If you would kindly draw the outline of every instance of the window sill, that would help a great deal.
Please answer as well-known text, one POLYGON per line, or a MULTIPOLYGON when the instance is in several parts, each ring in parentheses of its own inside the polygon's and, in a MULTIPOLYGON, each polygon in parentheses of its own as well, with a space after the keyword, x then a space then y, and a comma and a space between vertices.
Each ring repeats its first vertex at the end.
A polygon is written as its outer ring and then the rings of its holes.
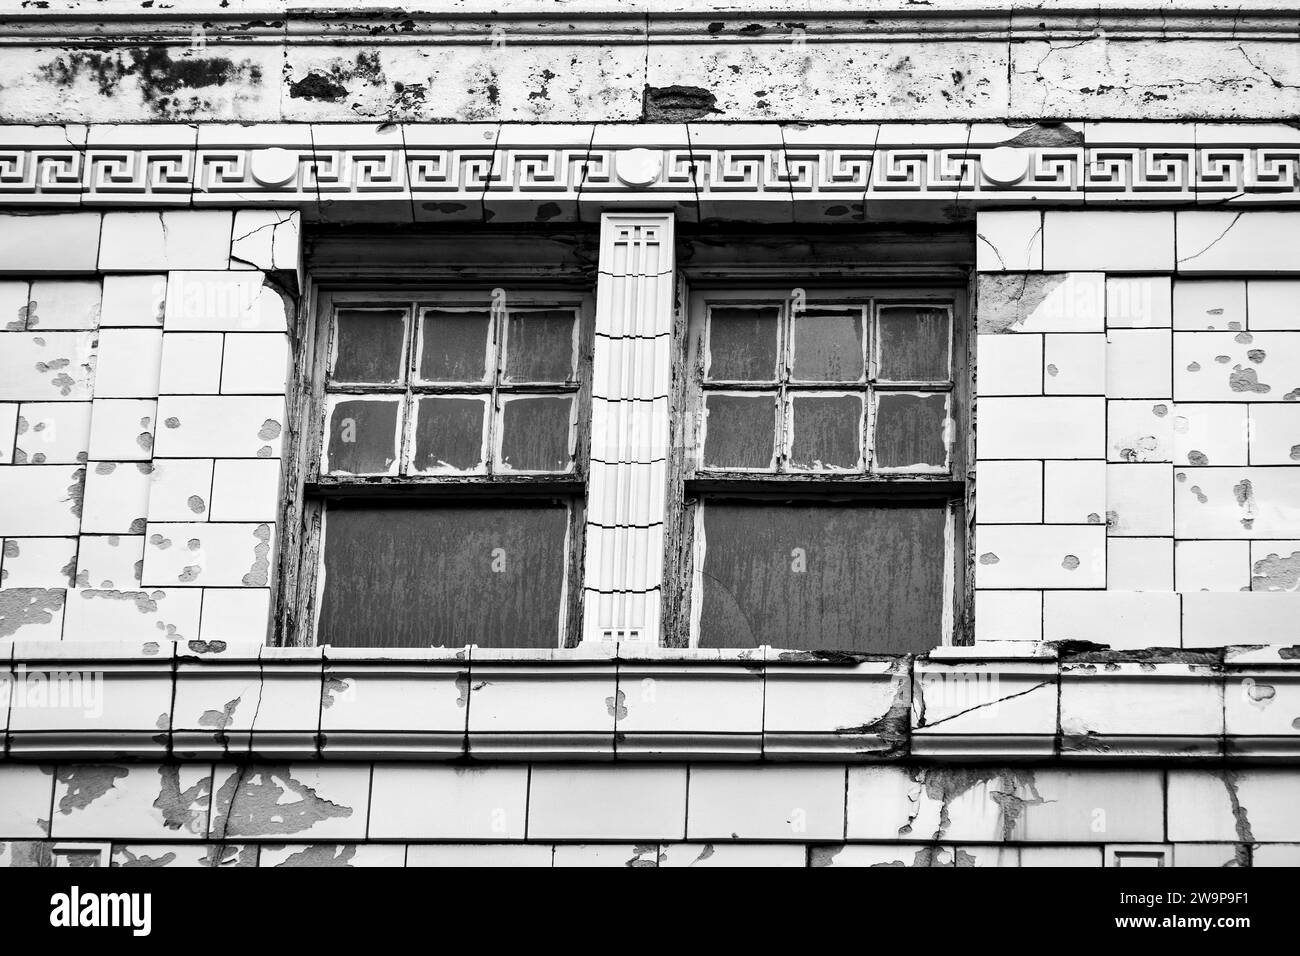
POLYGON ((260 647, 197 642, 181 643, 18 642, 0 646, 0 683, 8 692, 6 755, 27 760, 99 758, 264 759, 702 760, 879 761, 907 759, 1124 761, 1149 759, 1286 761, 1300 759, 1300 734, 1283 717, 1300 697, 1300 660, 1284 647, 1133 651, 1092 650, 1029 644, 1022 649, 946 648, 922 657, 861 658, 764 649, 731 651, 595 647, 525 652, 462 647, 402 650, 260 647), (1274 706, 1263 710, 1240 691, 1254 681, 1274 688, 1274 706), (75 693, 52 707, 54 688, 75 693))

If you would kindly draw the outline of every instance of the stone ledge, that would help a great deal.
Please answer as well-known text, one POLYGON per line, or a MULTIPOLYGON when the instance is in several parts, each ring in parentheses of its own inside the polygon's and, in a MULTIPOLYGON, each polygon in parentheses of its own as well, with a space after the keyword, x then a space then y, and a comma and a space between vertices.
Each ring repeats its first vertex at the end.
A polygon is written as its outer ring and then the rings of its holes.
POLYGON ((1027 644, 1022 648, 942 648, 920 659, 774 649, 706 650, 603 645, 519 652, 474 647, 388 650, 265 647, 193 641, 173 643, 21 642, 0 647, 4 755, 19 760, 113 758, 234 759, 614 760, 877 761, 1196 760, 1290 761, 1300 756, 1300 732, 1289 719, 1300 691, 1300 647, 1112 650, 1091 645, 1027 644))

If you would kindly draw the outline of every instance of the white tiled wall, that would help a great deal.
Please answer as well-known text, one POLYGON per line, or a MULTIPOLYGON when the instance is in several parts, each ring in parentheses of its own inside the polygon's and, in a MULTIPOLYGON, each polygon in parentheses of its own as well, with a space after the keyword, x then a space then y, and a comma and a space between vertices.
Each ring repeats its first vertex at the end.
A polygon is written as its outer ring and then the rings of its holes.
POLYGON ((289 354, 286 298, 267 278, 266 268, 292 274, 299 266, 299 223, 296 211, 172 211, 5 216, 4 230, 24 235, 21 261, 0 262, 0 534, 0 638, 61 637, 68 639, 231 638, 237 621, 244 640, 261 638, 272 588, 289 354))
POLYGON ((1300 573, 1300 353, 1300 214, 1271 212, 991 211, 980 214, 976 435, 977 457, 976 640, 1090 640, 1120 648, 1294 642, 1300 611, 1300 573))

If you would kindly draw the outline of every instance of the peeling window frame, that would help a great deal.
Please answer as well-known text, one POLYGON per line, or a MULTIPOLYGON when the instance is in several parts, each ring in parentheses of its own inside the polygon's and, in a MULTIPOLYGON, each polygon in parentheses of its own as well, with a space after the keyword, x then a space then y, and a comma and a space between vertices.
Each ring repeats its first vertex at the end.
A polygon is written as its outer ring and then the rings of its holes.
MULTIPOLYGON (((669 520, 665 554, 664 645, 699 647, 704 581, 704 513, 708 500, 781 501, 898 501, 909 497, 945 501, 944 603, 940 645, 969 644, 973 636, 973 474, 973 360, 971 353, 970 304, 973 300, 972 272, 963 266, 936 269, 919 280, 902 270, 846 269, 838 277, 822 271, 810 276, 780 265, 734 271, 715 267, 693 275, 689 267, 679 272, 675 388, 673 399, 674 455, 669 486, 669 520), (860 453, 865 470, 793 470, 715 469, 702 467, 705 393, 732 390, 731 382, 706 387, 708 304, 781 304, 778 337, 778 385, 789 385, 794 372, 785 330, 791 289, 806 289, 810 308, 840 299, 866 300, 864 335, 865 373, 860 384, 793 382, 795 393, 861 393, 865 405, 860 453), (947 468, 927 471, 893 468, 873 470, 870 463, 876 401, 879 394, 916 392, 918 382, 875 382, 877 364, 876 305, 926 305, 946 303, 951 309, 949 348, 950 387, 943 389, 924 382, 926 392, 948 394, 947 468)), ((786 399, 778 398, 777 459, 790 454, 790 436, 783 433, 791 413, 786 399)), ((770 383, 748 383, 747 391, 772 391, 770 383)))
POLYGON ((573 646, 580 641, 587 477, 590 447, 591 369, 594 345, 595 287, 570 277, 499 279, 488 276, 413 285, 397 280, 311 285, 299 311, 302 364, 289 418, 295 423, 295 459, 291 464, 303 476, 299 499, 286 505, 286 527, 296 511, 300 517, 282 560, 286 571, 277 614, 277 643, 314 647, 321 604, 328 503, 345 498, 379 501, 386 499, 444 501, 563 502, 569 511, 564 543, 563 587, 556 625, 556 647, 573 646), (408 459, 413 460, 413 439, 418 413, 413 395, 486 396, 489 415, 484 424, 484 451, 490 456, 499 450, 501 434, 489 421, 502 418, 496 404, 504 396, 553 394, 571 396, 569 439, 572 459, 566 471, 485 470, 474 472, 401 473, 408 459), (334 349, 334 314, 339 305, 411 308, 403 343, 407 382, 384 389, 360 384, 326 387, 334 349), (487 310, 493 289, 508 288, 511 302, 490 328, 488 373, 482 383, 426 383, 416 381, 423 322, 419 308, 454 303, 487 310), (404 397, 398 425, 400 437, 396 473, 355 475, 323 473, 324 442, 330 396, 377 397, 390 392, 404 397), (564 385, 505 381, 506 355, 494 336, 507 336, 508 312, 550 308, 575 309, 573 375, 564 385))

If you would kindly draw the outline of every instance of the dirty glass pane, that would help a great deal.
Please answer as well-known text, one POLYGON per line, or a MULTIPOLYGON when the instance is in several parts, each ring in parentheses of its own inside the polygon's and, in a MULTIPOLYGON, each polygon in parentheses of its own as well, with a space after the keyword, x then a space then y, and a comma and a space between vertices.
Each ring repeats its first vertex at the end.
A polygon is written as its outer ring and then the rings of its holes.
POLYGON ((856 382, 863 380, 865 367, 862 334, 863 330, 862 309, 849 310, 811 310, 794 313, 792 317, 793 336, 792 343, 793 358, 792 367, 793 378, 800 381, 856 382))
POLYGON ((503 403, 499 464, 502 470, 529 471, 566 471, 570 465, 572 458, 570 451, 571 396, 531 396, 506 399, 503 403))
POLYGON ((703 459, 704 468, 767 469, 772 467, 774 454, 776 398, 772 393, 745 395, 711 393, 706 396, 706 426, 703 459))
POLYGON ((406 313, 402 310, 375 310, 371 311, 340 309, 337 314, 332 381, 349 383, 394 384, 404 380, 404 342, 406 313))
POLYGON ((893 653, 924 651, 941 644, 944 596, 945 542, 945 505, 940 501, 891 506, 874 503, 853 504, 728 502, 710 501, 702 505, 705 543, 700 647, 773 647, 893 653))
POLYGON ((470 644, 492 647, 558 647, 568 515, 567 504, 546 502, 514 506, 366 504, 331 505, 327 511, 324 538, 324 577, 317 639, 321 645, 376 647, 460 646, 470 644))
POLYGON ((576 315, 573 310, 550 310, 522 311, 512 310, 509 314, 506 348, 505 379, 511 382, 538 382, 561 383, 573 380, 575 368, 575 341, 576 315))
POLYGON ((778 307, 712 307, 709 313, 709 360, 707 378, 713 381, 775 381, 778 352, 778 307))
POLYGON ((380 400, 340 399, 332 407, 325 436, 326 454, 325 470, 330 473, 361 474, 389 474, 397 456, 397 423, 402 399, 380 400))
POLYGON ((485 399, 474 397, 429 397, 418 400, 412 467, 417 472, 437 471, 446 472, 478 470, 484 464, 483 449, 484 422, 487 403, 485 399))
POLYGON ((419 379, 428 382, 483 382, 487 377, 490 322, 488 312, 466 312, 435 310, 427 310, 422 314, 421 351, 419 366, 419 379))
POLYGON ((877 380, 891 382, 947 382, 950 377, 950 349, 951 321, 947 309, 906 306, 886 306, 879 310, 877 322, 877 380))
POLYGON ((862 398, 852 395, 797 395, 792 398, 791 417, 792 432, 790 456, 791 467, 808 470, 857 468, 859 463, 863 416, 862 398))
POLYGON ((874 467, 890 469, 924 467, 929 471, 946 466, 947 445, 945 439, 945 425, 947 417, 947 395, 943 393, 922 394, 906 393, 880 393, 878 397, 875 426, 874 467))

